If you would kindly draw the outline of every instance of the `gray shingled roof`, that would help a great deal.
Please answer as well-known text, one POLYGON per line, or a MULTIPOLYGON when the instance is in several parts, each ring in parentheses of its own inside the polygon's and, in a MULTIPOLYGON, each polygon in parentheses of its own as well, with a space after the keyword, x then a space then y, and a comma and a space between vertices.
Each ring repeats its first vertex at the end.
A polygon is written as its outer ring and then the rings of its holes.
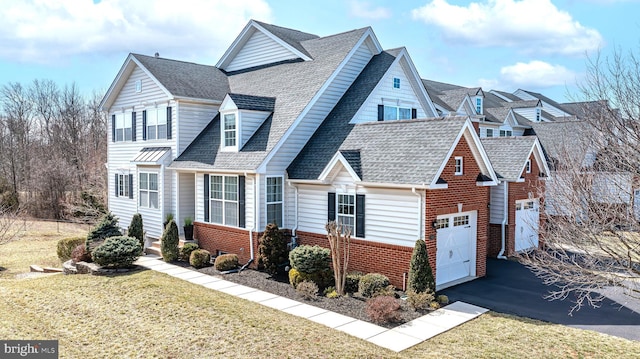
POLYGON ((484 112, 486 120, 490 122, 503 123, 507 117, 508 113, 509 115, 510 110, 509 108, 501 107, 497 107, 493 108, 484 108, 484 112))
POLYGON ((508 102, 494 94, 490 92, 485 92, 485 96, 484 98, 483 105, 485 109, 490 108, 499 108, 504 107, 504 103, 508 103, 508 102))
POLYGON ((299 51, 312 58, 312 56, 305 48, 301 43, 302 42, 307 40, 316 39, 320 37, 313 34, 306 33, 298 30, 287 28, 265 23, 258 21, 254 20, 254 22, 258 24, 274 35, 286 42, 293 47, 299 51))
POLYGON ((435 90, 439 92, 450 90, 453 90, 463 88, 462 86, 446 83, 430 80, 426 79, 422 79, 423 85, 427 88, 435 90))
MULTIPOLYGON (((327 80, 365 32, 368 28, 364 28, 335 35, 305 40, 300 43, 314 60, 282 64, 248 71, 228 76, 229 92, 244 95, 276 98, 276 104, 272 116, 265 121, 239 152, 218 152, 219 144, 219 136, 213 136, 208 145, 217 154, 207 157, 206 163, 190 159, 194 156, 181 156, 170 166, 174 168, 195 168, 225 170, 252 170, 256 169, 287 131, 327 80)), ((211 125, 219 129, 219 119, 215 119, 211 125)))
POLYGON ((532 96, 537 98, 542 101, 547 103, 552 106, 563 111, 568 112, 563 106, 563 105, 539 93, 525 90, 521 90, 532 96))
POLYGON ((275 104, 275 97, 268 97, 245 95, 241 94, 229 93, 229 97, 233 100, 238 109, 273 112, 275 104))
POLYGON ((229 86, 226 75, 214 66, 202 65, 193 63, 143 55, 139 54, 130 54, 136 58, 173 96, 203 99, 217 100, 221 101, 229 90, 229 86))
POLYGON ((501 95, 507 98, 512 101, 521 101, 522 99, 511 93, 505 92, 504 91, 492 90, 492 91, 501 95))
POLYGON ((481 138, 481 142, 498 177, 510 181, 515 181, 519 179, 534 143, 537 137, 531 136, 518 136, 514 137, 481 138))
POLYGON ((566 122, 543 122, 531 124, 534 133, 538 138, 549 164, 552 169, 563 161, 578 161, 585 166, 589 166, 593 163, 586 163, 585 161, 589 162, 588 155, 595 153, 598 149, 598 140, 597 131, 587 123, 580 121, 570 121, 566 122))
POLYGON ((526 108, 537 107, 540 101, 538 100, 520 100, 518 101, 508 102, 504 101, 502 105, 503 107, 514 108, 526 108))

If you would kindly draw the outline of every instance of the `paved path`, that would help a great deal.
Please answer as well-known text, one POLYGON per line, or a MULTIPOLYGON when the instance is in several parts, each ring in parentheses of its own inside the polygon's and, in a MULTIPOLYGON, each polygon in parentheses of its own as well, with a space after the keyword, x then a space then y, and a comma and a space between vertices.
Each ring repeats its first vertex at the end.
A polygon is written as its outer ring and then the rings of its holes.
POLYGON ((546 286, 529 269, 517 262, 493 259, 487 259, 487 276, 441 291, 452 301, 460 300, 498 312, 536 319, 582 329, 592 330, 633 340, 640 340, 640 302, 622 294, 620 289, 610 288, 603 293, 607 297, 602 302, 600 308, 595 308, 583 306, 580 310, 569 315, 571 308, 574 304, 571 299, 550 301, 544 298, 549 292, 550 287, 546 286))
POLYGON ((424 316, 392 329, 385 328, 363 321, 273 294, 228 281, 221 278, 208 275, 186 268, 166 263, 155 256, 147 255, 139 259, 136 264, 198 285, 267 306, 326 326, 335 329, 393 351, 399 352, 422 342, 477 317, 489 310, 477 306, 458 301, 424 316))

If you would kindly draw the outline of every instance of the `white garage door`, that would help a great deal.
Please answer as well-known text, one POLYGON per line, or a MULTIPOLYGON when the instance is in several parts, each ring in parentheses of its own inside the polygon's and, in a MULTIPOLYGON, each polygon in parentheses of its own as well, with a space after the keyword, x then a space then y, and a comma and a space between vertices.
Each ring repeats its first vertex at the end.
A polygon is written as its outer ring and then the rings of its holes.
POLYGON ((436 276, 436 285, 440 285, 468 277, 475 276, 476 268, 475 264, 476 260, 476 233, 477 213, 475 212, 469 212, 438 216, 436 221, 437 235, 436 276))
POLYGON ((518 252, 538 247, 539 210, 539 204, 537 199, 531 199, 533 200, 516 201, 515 207, 515 251, 518 252))

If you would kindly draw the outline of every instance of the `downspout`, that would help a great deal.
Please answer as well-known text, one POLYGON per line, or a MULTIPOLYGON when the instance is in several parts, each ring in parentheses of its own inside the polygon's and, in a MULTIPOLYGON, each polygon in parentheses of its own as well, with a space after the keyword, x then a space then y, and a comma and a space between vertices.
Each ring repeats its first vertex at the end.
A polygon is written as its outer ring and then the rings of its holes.
POLYGON ((504 196, 503 202, 504 211, 503 216, 503 220, 501 224, 501 249, 497 257, 499 259, 508 259, 504 254, 506 247, 506 225, 508 217, 508 182, 504 181, 503 180, 504 188, 503 192, 504 196))
POLYGON ((297 239, 298 217, 298 190, 297 186, 292 185, 291 181, 287 181, 288 186, 293 188, 294 190, 294 225, 292 228, 292 244, 291 242, 292 248, 295 248, 297 244, 297 239))
MULTIPOLYGON (((424 228, 422 220, 423 220, 423 215, 422 210, 423 212, 422 198, 421 194, 417 192, 415 187, 412 187, 411 192, 418 197, 418 234, 419 232, 418 238, 420 239, 421 238, 426 241, 426 240, 423 235, 423 232, 424 228)), ((403 274, 403 286, 402 290, 406 292, 407 280, 407 274, 405 271, 403 274)))
MULTIPOLYGON (((250 263, 255 260, 254 259, 254 246, 253 233, 256 228, 256 219, 254 218, 254 220, 252 224, 252 228, 251 228, 249 233, 250 247, 250 259, 249 263, 250 263)), ((256 216, 257 209, 256 204, 257 190, 256 192, 257 184, 257 173, 253 181, 253 196, 254 204, 253 202, 254 217, 257 217, 256 216)), ((247 175, 246 171, 244 175, 247 179, 247 175)))

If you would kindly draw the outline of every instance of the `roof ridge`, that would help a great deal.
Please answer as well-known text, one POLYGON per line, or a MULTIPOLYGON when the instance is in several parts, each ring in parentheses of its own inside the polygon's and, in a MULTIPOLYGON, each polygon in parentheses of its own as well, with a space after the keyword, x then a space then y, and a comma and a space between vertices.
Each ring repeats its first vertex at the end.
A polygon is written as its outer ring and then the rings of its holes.
MULTIPOLYGON (((288 31, 296 32, 301 34, 314 36, 317 38, 321 38, 318 35, 299 30, 278 25, 276 25, 264 22, 257 20, 252 20, 261 26, 265 25, 288 31)), ((302 40, 305 41, 307 40, 302 40)))
POLYGON ((176 62, 178 62, 186 64, 209 67, 215 68, 215 66, 213 65, 209 65, 192 62, 183 60, 180 60, 162 57, 158 57, 152 56, 136 53, 130 53, 132 56, 137 57, 137 56, 144 57, 151 59, 162 60, 176 62))

